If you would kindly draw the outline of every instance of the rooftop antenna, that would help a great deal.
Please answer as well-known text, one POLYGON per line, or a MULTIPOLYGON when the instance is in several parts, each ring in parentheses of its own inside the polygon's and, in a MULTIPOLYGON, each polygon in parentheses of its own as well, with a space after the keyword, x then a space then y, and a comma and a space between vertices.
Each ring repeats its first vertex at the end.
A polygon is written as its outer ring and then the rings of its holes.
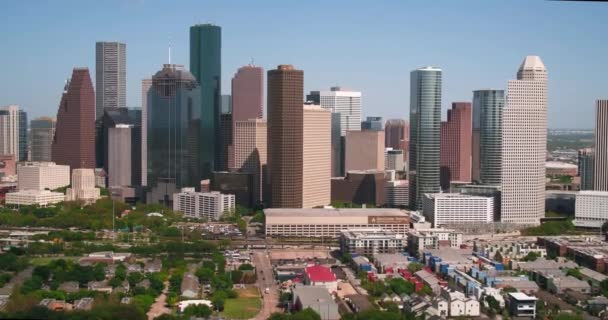
POLYGON ((168 54, 168 63, 171 64, 171 36, 169 33, 169 39, 168 54))
POLYGON ((250 66, 253 66, 251 67, 255 66, 254 63, 254 59, 255 58, 251 57, 250 64, 250 66))

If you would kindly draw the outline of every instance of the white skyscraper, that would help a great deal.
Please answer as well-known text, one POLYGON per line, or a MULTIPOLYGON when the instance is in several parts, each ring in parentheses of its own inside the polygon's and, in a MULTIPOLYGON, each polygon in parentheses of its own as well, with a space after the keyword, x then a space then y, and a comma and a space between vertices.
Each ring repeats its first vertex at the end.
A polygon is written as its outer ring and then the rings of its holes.
POLYGON ((11 105, 0 108, 0 154, 13 154, 18 161, 19 159, 19 130, 20 126, 19 119, 19 107, 15 105, 11 105))
POLYGON ((333 87, 328 91, 313 91, 307 96, 307 100, 310 100, 315 103, 320 104, 323 108, 331 110, 332 113, 340 113, 341 121, 340 120, 341 131, 341 135, 345 137, 346 131, 361 131, 361 92, 347 90, 340 87, 333 87))
POLYGON ((331 114, 329 111, 314 105, 305 105, 303 115, 303 167, 302 208, 310 208, 320 206, 329 205, 331 200, 331 114))
POLYGON ((596 100, 596 116, 595 139, 595 149, 594 176, 593 180, 594 186, 593 190, 600 191, 608 191, 608 100, 596 100))
POLYGON ((96 42, 96 119, 99 119, 103 114, 104 108, 115 107, 126 107, 126 44, 118 42, 96 42))
POLYGON ((545 172, 547 125, 547 71, 539 56, 527 56, 521 65, 517 74, 517 80, 512 80, 508 82, 506 107, 503 114, 502 179, 502 199, 501 222, 523 224, 539 224, 545 212, 545 172))

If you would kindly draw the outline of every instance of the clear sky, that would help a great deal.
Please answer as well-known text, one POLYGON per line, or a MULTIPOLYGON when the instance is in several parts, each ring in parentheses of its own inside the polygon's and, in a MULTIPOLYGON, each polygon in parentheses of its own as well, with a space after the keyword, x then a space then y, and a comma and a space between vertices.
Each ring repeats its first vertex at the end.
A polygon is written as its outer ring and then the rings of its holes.
POLYGON ((33 117, 45 115, 55 116, 64 81, 75 66, 89 66, 94 81, 95 41, 121 41, 127 43, 127 105, 141 105, 141 79, 154 73, 167 61, 169 37, 173 46, 172 62, 189 66, 189 25, 210 22, 222 26, 222 91, 230 94, 230 79, 238 67, 253 61, 268 70, 279 64, 291 64, 305 71, 305 91, 325 89, 335 84, 363 91, 363 115, 409 118, 409 71, 424 66, 431 65, 443 68, 443 108, 447 108, 452 101, 471 101, 472 90, 484 88, 505 88, 507 80, 514 79, 518 68, 525 55, 540 55, 549 72, 549 128, 592 128, 594 119, 593 103, 597 98, 608 98, 608 3, 557 2, 540 0, 282 0, 171 0, 54 0, 22 1, 2 1, 0 16, 0 105, 19 104, 33 117))

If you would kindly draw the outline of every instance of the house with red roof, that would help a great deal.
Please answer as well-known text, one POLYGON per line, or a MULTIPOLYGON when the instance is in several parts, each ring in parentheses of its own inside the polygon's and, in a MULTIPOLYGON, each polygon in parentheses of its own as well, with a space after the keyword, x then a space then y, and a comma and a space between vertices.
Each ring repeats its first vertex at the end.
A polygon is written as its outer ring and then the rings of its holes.
POLYGON ((337 292, 337 279, 335 275, 330 268, 319 265, 314 265, 305 268, 304 281, 304 285, 317 286, 321 286, 326 288, 330 293, 337 292))

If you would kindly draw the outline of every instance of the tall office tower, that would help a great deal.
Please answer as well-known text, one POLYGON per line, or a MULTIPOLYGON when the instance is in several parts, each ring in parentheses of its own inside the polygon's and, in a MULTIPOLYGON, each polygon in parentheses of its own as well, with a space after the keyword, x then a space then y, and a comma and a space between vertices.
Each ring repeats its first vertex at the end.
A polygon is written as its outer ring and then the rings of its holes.
POLYGON ((254 174, 254 198, 258 201, 263 201, 263 187, 264 183, 263 178, 267 163, 267 122, 262 119, 249 119, 251 120, 239 121, 234 122, 234 169, 242 172, 254 174))
POLYGON ((345 136, 347 131, 361 131, 361 92, 348 90, 340 87, 331 87, 329 91, 311 91, 306 100, 321 105, 321 107, 328 109, 335 113, 340 113, 341 117, 341 135, 345 136))
POLYGON ((97 156, 107 176, 106 185, 110 187, 127 186, 139 186, 141 182, 141 121, 139 113, 135 112, 126 108, 118 108, 110 107, 104 109, 104 113, 101 119, 97 120, 100 124, 98 136, 102 137, 98 140, 97 156))
POLYGON ((153 76, 153 84, 148 93, 147 102, 147 163, 148 187, 164 189, 149 192, 152 197, 146 201, 168 205, 172 200, 172 189, 199 185, 202 179, 201 148, 204 144, 201 135, 201 109, 196 107, 200 105, 201 95, 201 88, 192 74, 184 69, 182 65, 164 64, 162 69, 153 76))
MULTIPOLYGON (((0 153, 4 155, 8 155, 10 154, 15 156, 16 161, 21 161, 21 149, 22 141, 21 136, 22 132, 21 128, 22 124, 21 117, 22 119, 22 112, 19 106, 15 105, 10 105, 0 108, 0 153)), ((27 145, 27 135, 25 142, 27 145)), ((27 130, 27 125, 24 129, 27 130)))
POLYGON ((441 185, 443 190, 448 190, 450 186, 450 181, 467 182, 471 182, 471 170, 472 126, 472 112, 471 103, 467 102, 456 102, 452 104, 452 109, 448 110, 447 121, 441 123, 441 140, 440 147, 441 159, 440 163, 441 185))
POLYGON ((308 208, 329 205, 331 200, 331 112, 318 106, 312 105, 305 105, 303 112, 303 199, 302 208, 308 208))
POLYGON ((147 109, 148 105, 147 100, 149 90, 152 86, 152 79, 142 79, 141 96, 141 155, 142 160, 141 167, 141 186, 147 186, 147 109))
POLYGON ((409 123, 402 119, 388 119, 385 124, 385 147, 407 151, 405 147, 409 141, 409 123))
POLYGON ((19 161, 28 161, 28 121, 27 114, 24 110, 19 110, 18 118, 19 124, 19 161))
POLYGON ((502 159, 502 130, 503 112, 505 100, 504 90, 483 89, 474 91, 473 100, 473 148, 472 152, 473 158, 473 175, 472 179, 486 185, 500 185, 501 181, 502 159))
POLYGON ((545 212, 545 172, 547 125, 547 71, 539 56, 527 56, 521 65, 517 74, 517 80, 509 80, 507 91, 507 100, 503 116, 502 174, 501 183, 502 188, 501 201, 501 222, 509 223, 538 225, 545 212))
POLYGON ((232 97, 231 95, 223 94, 225 95, 221 95, 221 103, 220 101, 221 109, 221 113, 223 114, 232 113, 232 97))
POLYGON ((302 208, 303 156, 303 91, 304 73, 290 65, 279 65, 277 69, 268 71, 267 97, 268 131, 268 164, 271 190, 270 194, 271 206, 277 208, 302 208))
POLYGON ((52 161, 51 152, 51 148, 55 131, 55 127, 56 123, 54 119, 47 117, 42 117, 34 119, 30 123, 31 147, 31 161, 38 161, 47 162, 52 161))
POLYGON ((108 128, 108 133, 107 137, 108 141, 107 156, 107 187, 124 186, 138 186, 141 182, 141 150, 140 146, 141 140, 141 127, 138 125, 128 124, 118 124, 114 127, 108 128))
POLYGON ((219 161, 216 165, 216 171, 225 171, 229 168, 234 166, 234 159, 233 136, 234 125, 233 118, 233 113, 222 113, 220 117, 221 146, 221 151, 219 161))
POLYGON ((365 130, 380 131, 384 130, 383 128, 383 124, 382 117, 370 117, 368 116, 365 121, 361 121, 361 130, 365 130))
POLYGON ((410 204, 412 208, 422 209, 422 201, 425 193, 436 193, 440 191, 440 147, 441 113, 442 70, 434 67, 424 67, 411 72, 410 79, 410 131, 409 170, 410 192, 410 204))
POLYGON ((608 100, 596 100, 596 116, 595 139, 595 152, 594 175, 594 190, 599 191, 608 191, 608 100))
POLYGON ((71 169, 84 168, 95 168, 95 94, 89 72, 88 68, 75 68, 70 79, 66 82, 57 114, 56 128, 52 146, 52 161, 61 165, 69 165, 71 169))
POLYGON ((345 144, 345 173, 354 170, 385 170, 384 143, 384 131, 377 131, 365 130, 363 131, 349 131, 346 133, 345 144))
POLYGON ((221 109, 221 27, 210 24, 198 24, 190 27, 190 71, 194 76, 200 85, 201 95, 200 103, 201 107, 200 113, 201 129, 200 138, 205 142, 200 145, 201 151, 202 176, 204 180, 211 177, 211 173, 216 167, 220 161, 220 156, 222 147, 220 121, 221 109))
POLYGON ((594 174, 595 158, 594 149, 587 148, 585 149, 578 150, 578 172, 581 179, 580 186, 580 190, 593 190, 594 186, 594 174))
POLYGON ((264 78, 263 73, 264 71, 262 67, 258 67, 251 65, 240 67, 232 79, 232 107, 233 121, 243 121, 263 117, 263 84, 264 78))
POLYGON ((341 134, 341 117, 339 113, 333 113, 332 111, 331 116, 331 177, 337 177, 344 176, 344 169, 343 140, 341 134))
POLYGON ((96 120, 103 116, 103 109, 110 107, 118 107, 122 108, 126 107, 126 44, 118 42, 96 42, 96 120))

